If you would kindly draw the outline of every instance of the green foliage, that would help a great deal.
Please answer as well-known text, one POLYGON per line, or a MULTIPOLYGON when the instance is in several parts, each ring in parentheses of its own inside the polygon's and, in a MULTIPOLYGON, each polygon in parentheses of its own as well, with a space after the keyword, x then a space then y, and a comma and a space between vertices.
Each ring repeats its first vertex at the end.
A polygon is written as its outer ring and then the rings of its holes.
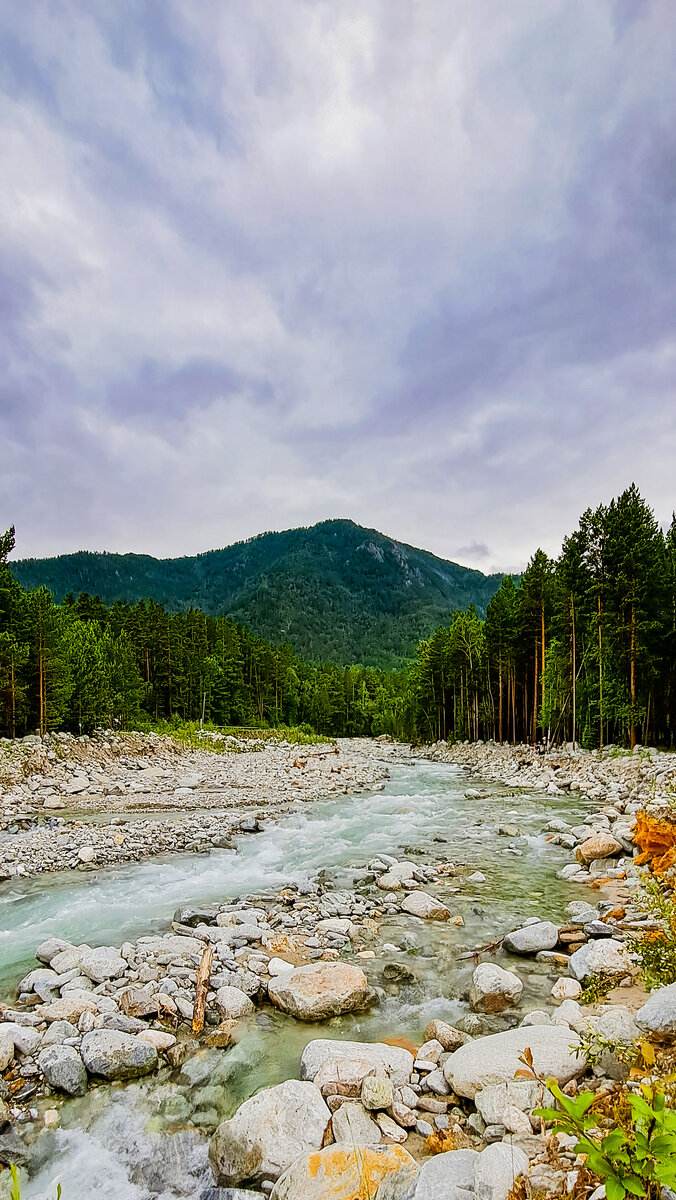
POLYGON ((0 540, 0 731, 9 735, 58 727, 86 731, 95 724, 120 726, 171 721, 252 727, 307 726, 321 736, 391 736, 415 741, 496 739, 549 745, 569 741, 589 748, 660 743, 673 746, 676 735, 676 517, 665 535, 634 484, 608 505, 585 512, 555 562, 537 549, 520 581, 481 576, 342 520, 261 537, 195 558, 162 561, 141 556, 86 555, 6 564, 15 539, 12 529, 0 540), (44 586, 25 592, 16 579, 32 585, 47 583, 64 602, 56 605, 44 586), (394 671, 352 663, 358 660, 408 668, 394 671), (82 590, 77 600, 65 590, 82 590))
POLYGON ((14 561, 10 570, 26 589, 45 585, 59 602, 72 592, 99 596, 107 604, 133 604, 146 598, 161 604, 171 613, 196 609, 212 616, 227 614, 234 623, 247 625, 268 642, 288 637, 301 657, 313 662, 330 661, 343 665, 358 662, 388 670, 401 668, 413 658, 417 642, 428 635, 454 611, 472 605, 482 614, 500 582, 500 576, 489 576, 397 542, 346 520, 332 520, 307 528, 264 534, 245 542, 189 558, 158 560, 148 556, 81 553, 51 559, 14 561))
POLYGON ((627 1194, 657 1200, 663 1187, 675 1188, 676 1184, 676 1112, 667 1107, 664 1093, 647 1086, 642 1089, 642 1094, 627 1093, 629 1119, 627 1129, 618 1126, 601 1137, 598 1125, 599 1117, 590 1111, 596 1098, 594 1093, 584 1091, 574 1098, 566 1096, 555 1081, 551 1079, 546 1083, 561 1108, 536 1108, 535 1115, 552 1122, 554 1131, 576 1136, 575 1153, 586 1155, 586 1165, 605 1184, 607 1200, 623 1200, 627 1194))
POLYGON ((642 906, 660 921, 661 928, 650 930, 628 940, 628 947, 638 963, 646 988, 652 990, 676 982, 676 906, 672 889, 656 876, 648 875, 642 881, 637 896, 642 906))
POLYGON ((617 978, 612 975, 604 973, 593 973, 587 977, 582 989, 580 997, 580 1003, 587 1004, 592 1004, 597 1003, 604 999, 609 991, 617 985, 617 978))
POLYGON ((608 505, 583 513, 577 530, 566 539, 556 563, 538 549, 518 585, 506 578, 487 606, 486 620, 472 631, 472 611, 455 614, 452 622, 421 643, 408 681, 411 721, 421 739, 492 739, 539 743, 574 742, 590 748, 608 745, 674 743, 676 727, 676 517, 666 535, 659 529, 652 512, 633 485, 608 505))

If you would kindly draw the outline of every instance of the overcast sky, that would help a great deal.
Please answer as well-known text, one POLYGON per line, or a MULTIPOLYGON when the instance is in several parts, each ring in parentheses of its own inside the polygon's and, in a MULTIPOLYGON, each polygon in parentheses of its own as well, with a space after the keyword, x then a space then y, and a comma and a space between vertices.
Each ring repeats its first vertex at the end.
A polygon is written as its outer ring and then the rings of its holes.
POLYGON ((341 516, 481 569, 519 569, 537 544, 554 553, 580 513, 636 481, 664 523, 676 504, 676 10, 671 0, 89 0, 0 1, 1 146, 0 197, 0 527, 16 523, 19 557, 88 548, 172 555, 197 552, 256 534, 341 516))

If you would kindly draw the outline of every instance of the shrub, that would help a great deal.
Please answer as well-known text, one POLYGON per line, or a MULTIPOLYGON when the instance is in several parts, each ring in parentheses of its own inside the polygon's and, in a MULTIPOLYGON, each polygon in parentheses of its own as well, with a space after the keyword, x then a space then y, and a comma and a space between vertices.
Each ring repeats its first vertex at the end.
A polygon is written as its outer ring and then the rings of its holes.
POLYGON ((534 1114, 553 1123, 554 1131, 576 1136, 575 1153, 586 1155, 586 1165, 605 1185, 607 1200, 624 1200, 627 1194, 652 1200, 659 1200, 663 1187, 676 1188, 676 1112, 667 1106, 664 1094, 649 1085, 642 1086, 640 1094, 628 1092, 626 1098, 628 1112, 627 1129, 619 1126, 602 1136, 598 1127, 599 1117, 590 1111, 596 1099, 594 1092, 583 1091, 576 1097, 567 1097, 555 1081, 550 1079, 546 1084, 561 1108, 538 1108, 534 1114))

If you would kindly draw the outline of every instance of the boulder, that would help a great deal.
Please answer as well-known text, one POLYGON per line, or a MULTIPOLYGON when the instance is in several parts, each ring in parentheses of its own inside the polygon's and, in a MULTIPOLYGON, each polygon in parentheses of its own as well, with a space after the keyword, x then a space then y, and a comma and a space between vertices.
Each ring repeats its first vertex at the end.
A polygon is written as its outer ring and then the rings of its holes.
POLYGON ((19 983, 17 989, 19 993, 29 993, 37 989, 44 990, 51 990, 57 983, 60 977, 57 973, 49 968, 37 968, 28 973, 19 983))
POLYGON ((631 973, 632 966, 627 949, 624 943, 611 939, 590 941, 582 946, 570 956, 569 969, 571 976, 581 982, 590 975, 598 973, 613 975, 619 978, 631 973))
POLYGON ((417 1181, 414 1194, 415 1200, 472 1200, 476 1167, 480 1154, 472 1149, 457 1149, 436 1155, 423 1163, 417 1181))
POLYGON ((451 914, 448 908, 438 899, 423 891, 416 891, 406 896, 402 902, 401 907, 403 911, 410 914, 426 920, 438 920, 445 921, 449 919, 451 914))
POLYGON ((15 1052, 14 1043, 10 1035, 2 1032, 2 1028, 0 1025, 0 1071, 4 1071, 12 1062, 15 1056, 15 1052))
POLYGON ((238 988, 226 985, 217 990, 214 1001, 222 1020, 235 1020, 241 1017, 249 1015, 255 1011, 254 1005, 249 997, 238 988))
POLYGON ((315 1039, 307 1044, 301 1056, 300 1075, 302 1080, 315 1080, 320 1069, 324 1064, 334 1061, 363 1059, 377 1069, 380 1068, 390 1075, 395 1086, 404 1086, 408 1084, 413 1067, 414 1059, 413 1054, 404 1048, 390 1046, 384 1043, 367 1043, 331 1040, 327 1039, 315 1039))
POLYGON ((341 1105, 333 1115, 332 1120, 332 1126, 333 1136, 336 1143, 344 1142, 351 1146, 374 1145, 380 1143, 382 1139, 380 1129, 359 1103, 348 1102, 341 1105))
POLYGON ((119 1000, 120 1006, 125 1015, 131 1018, 140 1018, 156 1016, 159 1012, 159 1003, 156 997, 152 996, 141 987, 133 986, 124 991, 121 995, 119 1000))
POLYGON ((205 945, 203 940, 189 936, 179 935, 166 935, 162 937, 149 937, 145 939, 139 939, 137 944, 140 949, 152 955, 168 954, 174 956, 189 956, 193 954, 202 955, 205 945))
POLYGON ((581 984, 576 980, 570 977, 562 977, 555 982, 550 993, 552 998, 559 1001, 570 999, 574 1000, 578 1000, 581 994, 582 990, 581 984))
POLYGON ((35 956, 39 961, 50 964, 56 955, 65 950, 72 950, 76 948, 70 943, 58 938, 49 938, 40 944, 35 951, 35 956))
POLYGON ((541 951, 554 949, 558 941, 558 927, 549 921, 538 921, 537 923, 529 924, 513 931, 504 938, 503 944, 505 949, 515 954, 522 955, 536 954, 541 951))
POLYGON ((554 1077, 561 1085, 582 1074, 586 1067, 586 1059, 578 1050, 579 1037, 566 1026, 531 1025, 475 1039, 450 1055, 443 1068, 446 1081, 458 1095, 473 1099, 477 1092, 491 1084, 513 1081, 517 1071, 524 1068, 520 1059, 527 1047, 531 1050, 536 1073, 545 1078, 554 1077))
POLYGON ((318 1089, 313 1083, 288 1080, 276 1086, 263 1090, 243 1103, 231 1119, 220 1124, 210 1142, 209 1157, 216 1182, 223 1186, 277 1180, 291 1164, 321 1147, 331 1115, 318 1089))
POLYGON ((474 1178, 474 1194, 477 1200, 506 1200, 519 1176, 527 1174, 529 1166, 528 1156, 517 1146, 504 1143, 494 1143, 486 1148, 479 1156, 476 1166, 474 1178))
POLYGON ((575 855, 578 862, 585 867, 595 860, 602 859, 623 853, 623 848, 620 842, 608 832, 599 832, 586 839, 576 848, 575 855))
POLYGON ((112 1030, 101 1029, 89 1032, 83 1036, 81 1046, 81 1055, 88 1072, 93 1075, 101 1076, 107 1079, 126 1079, 140 1077, 155 1069, 157 1065, 157 1049, 134 1035, 112 1030))
MULTIPOLYGON (((490 1084, 477 1093, 474 1098, 475 1106, 487 1125, 505 1124, 504 1117, 509 1108, 515 1108, 525 1113, 539 1106, 554 1104, 554 1097, 536 1081, 517 1079, 497 1084, 490 1084)), ((529 1126, 528 1133, 532 1132, 529 1126)))
POLYGON ((270 1200, 364 1200, 374 1196, 404 1197, 411 1192, 418 1173, 418 1167, 411 1155, 398 1145, 370 1145, 355 1147, 338 1144, 329 1146, 317 1153, 305 1155, 296 1162, 279 1178, 272 1191, 270 1200), (390 1178, 398 1185, 394 1192, 389 1186, 390 1178))
POLYGON ((62 1044, 65 1040, 77 1037, 78 1031, 75 1025, 67 1021, 57 1021, 52 1023, 42 1037, 42 1046, 55 1045, 62 1044))
POLYGON ((340 1060, 334 1059, 324 1063, 317 1072, 314 1078, 315 1085, 319 1087, 324 1097, 335 1095, 343 1096, 355 1099, 360 1097, 362 1085, 364 1078, 376 1070, 372 1061, 362 1058, 340 1060))
POLYGON ((43 1049, 38 1056, 38 1064, 49 1085, 70 1095, 83 1095, 87 1087, 87 1072, 82 1059, 75 1047, 62 1045, 52 1045, 43 1049))
POLYGON ((9 1038, 13 1043, 15 1050, 25 1055, 33 1055, 41 1044, 42 1034, 35 1028, 14 1022, 3 1022, 0 1026, 0 1038, 9 1038))
POLYGON ((144 1041, 153 1046, 159 1052, 168 1050, 176 1044, 177 1040, 174 1035, 162 1030, 154 1029, 145 1029, 136 1035, 140 1041, 144 1041))
POLYGON ((363 1080, 361 1094, 361 1101, 365 1109, 372 1111, 381 1111, 390 1108, 394 1099, 394 1085, 390 1077, 379 1071, 368 1075, 363 1080))
POLYGON ((436 1019, 429 1022, 425 1028, 424 1033, 425 1040, 436 1040, 441 1043, 444 1051, 453 1051, 458 1048, 469 1040, 469 1035, 441 1020, 436 1019))
POLYGON ((89 992, 78 989, 74 989, 64 993, 61 998, 46 1005, 37 1005, 36 1012, 41 1019, 50 1023, 54 1021, 67 1021, 76 1023, 84 1011, 98 1012, 98 998, 89 992))
POLYGON ((83 951, 83 949, 71 946, 68 946, 51 957, 50 966, 57 974, 64 974, 79 967, 83 951))
POLYGON ((271 980, 268 989, 269 999, 281 1010, 301 1020, 321 1020, 366 1007, 372 998, 372 993, 365 975, 361 969, 346 963, 321 962, 296 968, 271 980))
POLYGON ((523 985, 518 976, 493 963, 480 963, 474 971, 469 996, 471 1006, 478 1011, 490 1013, 500 1012, 518 1002, 523 990, 523 985))
POLYGON ((648 999, 638 1011, 635 1018, 637 1024, 642 1031, 659 1036, 671 1036, 676 1034, 676 983, 654 990, 648 999))

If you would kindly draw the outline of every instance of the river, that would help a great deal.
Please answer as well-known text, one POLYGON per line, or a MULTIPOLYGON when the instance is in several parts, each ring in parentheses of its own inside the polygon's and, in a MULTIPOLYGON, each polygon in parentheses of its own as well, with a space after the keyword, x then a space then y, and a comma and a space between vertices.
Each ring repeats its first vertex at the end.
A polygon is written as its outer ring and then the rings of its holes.
MULTIPOLYGON (((323 867, 339 886, 350 886, 351 872, 382 851, 399 856, 422 850, 422 860, 442 857, 484 873, 486 881, 472 886, 458 877, 459 891, 446 899, 464 925, 413 922, 419 945, 412 951, 388 955, 386 961, 408 965, 415 978, 410 984, 386 986, 382 1001, 367 1014, 351 1015, 313 1027, 266 1008, 242 1024, 240 1041, 227 1051, 203 1050, 177 1073, 167 1070, 137 1085, 93 1088, 84 1099, 65 1102, 61 1110, 62 1128, 37 1138, 34 1165, 43 1164, 21 1193, 29 1200, 41 1198, 61 1180, 64 1200, 110 1197, 116 1200, 168 1200, 187 1195, 198 1196, 208 1180, 204 1139, 187 1126, 231 1115, 241 1102, 260 1088, 297 1075, 300 1052, 307 1041, 317 1036, 377 1040, 384 1036, 420 1039, 426 1022, 434 1016, 456 1022, 468 1008, 459 998, 473 965, 459 956, 477 944, 490 941, 530 915, 559 919, 570 899, 588 894, 556 879, 556 872, 570 854, 546 843, 542 830, 551 815, 579 821, 592 807, 579 797, 526 793, 515 795, 491 783, 487 799, 466 798, 467 785, 482 786, 457 767, 418 761, 393 765, 384 792, 320 800, 252 835, 241 836, 236 851, 217 851, 207 855, 179 855, 95 873, 66 873, 1 885, 0 963, 3 994, 32 965, 35 946, 47 936, 58 935, 78 943, 113 944, 167 926, 177 905, 272 892, 286 882, 307 880, 323 867), (509 837, 494 832, 499 822, 517 825, 521 834, 512 850, 509 837)), ((519 962, 525 1008, 540 1007, 552 984, 546 967, 522 958, 519 962)), ((381 940, 398 944, 412 920, 402 915, 382 923, 381 940)), ((373 983, 382 986, 382 957, 363 964, 373 983)))

